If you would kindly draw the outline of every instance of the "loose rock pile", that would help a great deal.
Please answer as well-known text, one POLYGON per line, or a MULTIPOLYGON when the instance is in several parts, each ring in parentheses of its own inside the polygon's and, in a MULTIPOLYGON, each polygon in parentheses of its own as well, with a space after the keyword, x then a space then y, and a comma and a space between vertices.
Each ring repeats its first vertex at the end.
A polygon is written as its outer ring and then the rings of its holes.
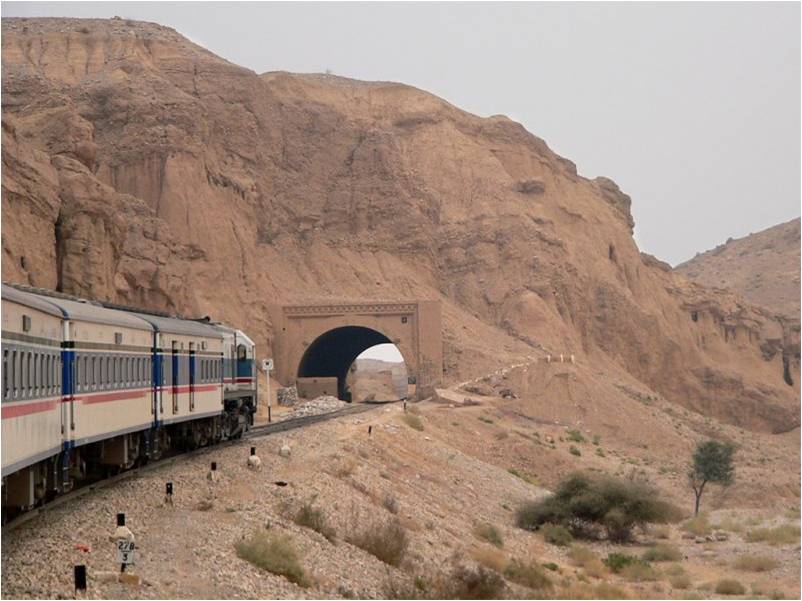
POLYGON ((298 404, 292 411, 282 416, 282 419, 293 419, 302 417, 327 413, 338 410, 348 405, 345 401, 342 401, 332 396, 324 395, 309 401, 298 404))
POLYGON ((292 406, 296 405, 298 398, 297 388, 294 386, 281 388, 277 389, 277 401, 279 406, 292 406))

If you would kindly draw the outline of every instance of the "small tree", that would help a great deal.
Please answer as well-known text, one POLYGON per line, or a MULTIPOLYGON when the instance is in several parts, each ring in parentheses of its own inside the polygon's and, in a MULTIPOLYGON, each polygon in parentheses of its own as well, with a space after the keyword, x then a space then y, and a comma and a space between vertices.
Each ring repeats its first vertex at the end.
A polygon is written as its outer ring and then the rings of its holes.
POLYGON ((693 456, 693 463, 688 473, 689 483, 695 495, 695 516, 699 513, 701 497, 708 482, 724 486, 728 486, 734 481, 735 471, 733 460, 735 448, 732 444, 709 440, 698 444, 693 456))

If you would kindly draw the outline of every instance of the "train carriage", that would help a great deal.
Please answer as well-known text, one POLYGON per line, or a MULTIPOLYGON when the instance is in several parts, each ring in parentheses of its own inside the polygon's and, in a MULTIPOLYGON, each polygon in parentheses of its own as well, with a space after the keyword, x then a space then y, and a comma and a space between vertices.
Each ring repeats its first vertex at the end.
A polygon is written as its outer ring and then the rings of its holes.
POLYGON ((44 495, 62 446, 61 369, 60 345, 62 334, 62 313, 56 306, 37 296, 2 285, 2 344, 3 366, 2 429, 2 477, 9 480, 3 488, 3 504, 13 504, 20 507, 30 507, 44 495))
POLYGON ((231 435, 236 429, 224 415, 221 399, 222 375, 222 335, 211 327, 200 322, 156 316, 147 314, 137 314, 143 319, 149 322, 154 329, 152 351, 155 363, 154 375, 156 384, 153 389, 157 426, 168 426, 171 437, 184 446, 199 446, 231 435))
POLYGON ((149 369, 153 327, 149 323, 133 314, 106 308, 98 304, 51 297, 50 301, 64 313, 62 348, 63 377, 64 445, 66 451, 76 450, 72 466, 80 472, 95 466, 131 467, 141 454, 142 434, 151 428, 154 420, 150 389, 151 383, 149 369), (100 441, 99 445, 86 446, 100 441))

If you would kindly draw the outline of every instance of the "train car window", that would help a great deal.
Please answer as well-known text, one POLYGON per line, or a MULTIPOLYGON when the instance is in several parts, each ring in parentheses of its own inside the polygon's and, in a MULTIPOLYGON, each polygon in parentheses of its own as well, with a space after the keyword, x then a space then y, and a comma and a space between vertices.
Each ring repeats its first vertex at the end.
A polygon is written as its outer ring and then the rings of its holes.
POLYGON ((24 399, 26 392, 27 380, 28 366, 27 361, 27 357, 28 353, 24 351, 20 351, 21 359, 21 368, 20 391, 20 397, 24 399))
POLYGON ((44 373, 43 369, 44 363, 44 353, 37 353, 36 368, 35 380, 36 390, 37 394, 42 394, 45 392, 44 387, 44 373))
POLYGON ((111 376, 111 357, 107 356, 103 358, 103 385, 104 389, 108 389, 110 384, 111 376))
POLYGON ((84 391, 89 391, 89 378, 88 369, 89 365, 87 356, 83 356, 81 363, 81 371, 82 387, 84 391))
POLYGON ((42 374, 42 378, 43 394, 48 395, 52 392, 51 388, 50 375, 50 368, 51 356, 52 355, 48 354, 43 355, 42 374))
POLYGON ((120 356, 115 356, 113 362, 113 377, 112 384, 114 388, 118 387, 120 379, 120 356))
POLYGON ((12 390, 13 398, 17 398, 18 394, 20 373, 19 364, 19 352, 16 350, 12 350, 12 374, 13 378, 12 383, 12 390))
POLYGON ((4 349, 3 352, 3 398, 4 400, 9 398, 9 358, 9 351, 4 349))
POLYGON ((31 390, 32 396, 38 396, 38 386, 39 374, 38 365, 39 353, 33 351, 32 355, 33 359, 32 360, 31 386, 31 390))

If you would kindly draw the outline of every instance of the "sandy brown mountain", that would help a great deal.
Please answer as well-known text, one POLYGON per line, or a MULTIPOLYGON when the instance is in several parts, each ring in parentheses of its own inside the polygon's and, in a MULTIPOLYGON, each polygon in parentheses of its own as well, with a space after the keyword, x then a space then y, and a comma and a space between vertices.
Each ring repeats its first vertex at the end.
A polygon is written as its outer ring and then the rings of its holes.
MULTIPOLYGON (((674 402, 748 428, 787 431, 799 424, 799 335, 765 311, 723 291, 711 291, 690 282, 658 260, 640 253, 633 239, 629 198, 609 178, 583 179, 571 162, 554 154, 546 144, 506 117, 478 118, 418 89, 395 83, 370 83, 323 75, 257 74, 219 58, 163 26, 120 20, 4 19, 2 44, 3 96, 3 279, 191 315, 211 314, 250 331, 266 355, 272 341, 267 302, 314 298, 434 298, 443 300, 446 379, 452 382, 530 354, 571 352, 601 380, 637 379, 674 402)), ((584 384, 592 397, 593 378, 584 384)))
POLYGON ((692 280, 705 286, 729 289, 756 304, 761 305, 781 315, 798 320, 800 315, 800 219, 799 218, 738 239, 732 239, 679 265, 676 269, 692 280))

